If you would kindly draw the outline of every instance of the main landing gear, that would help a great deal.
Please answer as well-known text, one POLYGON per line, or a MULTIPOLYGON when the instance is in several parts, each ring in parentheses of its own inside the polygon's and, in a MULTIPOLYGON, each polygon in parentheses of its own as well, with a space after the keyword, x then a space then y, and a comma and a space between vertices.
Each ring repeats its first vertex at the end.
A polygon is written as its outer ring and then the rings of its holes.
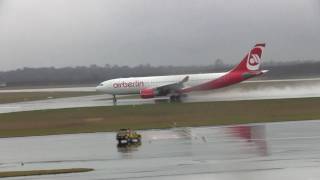
POLYGON ((170 96, 170 102, 181 102, 181 96, 177 95, 174 95, 170 96))
POLYGON ((185 94, 179 94, 175 95, 171 95, 170 98, 170 102, 179 102, 177 103, 182 102, 183 98, 187 97, 187 95, 185 94))
POLYGON ((113 105, 117 105, 117 100, 116 95, 113 95, 113 105))

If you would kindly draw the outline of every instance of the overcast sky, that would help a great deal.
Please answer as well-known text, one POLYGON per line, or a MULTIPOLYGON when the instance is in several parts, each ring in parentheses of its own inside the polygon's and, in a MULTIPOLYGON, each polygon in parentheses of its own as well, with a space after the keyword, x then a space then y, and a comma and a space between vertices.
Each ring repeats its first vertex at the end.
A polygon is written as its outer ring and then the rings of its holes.
POLYGON ((285 61, 315 59, 320 61, 320 0, 163 0, 0 0, 0 70, 7 70, 24 67, 54 66, 58 67, 96 64, 101 65, 107 64, 130 65, 146 64, 157 65, 204 65, 212 63, 219 57, 227 63, 236 63, 241 60, 246 52, 257 42, 267 42, 267 47, 263 59, 265 61, 285 61))

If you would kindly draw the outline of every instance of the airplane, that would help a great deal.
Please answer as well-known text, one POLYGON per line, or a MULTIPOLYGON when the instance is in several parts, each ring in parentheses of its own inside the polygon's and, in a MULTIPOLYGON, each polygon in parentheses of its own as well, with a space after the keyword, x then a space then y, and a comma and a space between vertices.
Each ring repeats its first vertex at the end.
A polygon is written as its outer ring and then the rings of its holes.
POLYGON ((265 47, 265 43, 261 43, 255 45, 245 56, 242 61, 238 65, 228 72, 199 74, 176 75, 160 76, 138 77, 120 78, 108 80, 101 83, 96 87, 96 90, 113 96, 113 103, 116 104, 117 100, 116 95, 126 95, 135 94, 140 95, 141 98, 145 99, 161 97, 170 97, 170 102, 180 102, 182 97, 186 97, 188 93, 195 91, 208 91, 236 84, 251 78, 259 76, 269 71, 260 69, 262 53, 265 47))

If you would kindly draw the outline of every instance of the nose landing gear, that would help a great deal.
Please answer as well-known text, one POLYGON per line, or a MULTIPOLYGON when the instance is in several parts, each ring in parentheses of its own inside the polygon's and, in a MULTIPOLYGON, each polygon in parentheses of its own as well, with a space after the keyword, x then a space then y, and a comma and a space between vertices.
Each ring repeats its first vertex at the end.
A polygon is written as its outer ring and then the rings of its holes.
POLYGON ((117 100, 116 95, 113 95, 113 105, 117 105, 117 100))

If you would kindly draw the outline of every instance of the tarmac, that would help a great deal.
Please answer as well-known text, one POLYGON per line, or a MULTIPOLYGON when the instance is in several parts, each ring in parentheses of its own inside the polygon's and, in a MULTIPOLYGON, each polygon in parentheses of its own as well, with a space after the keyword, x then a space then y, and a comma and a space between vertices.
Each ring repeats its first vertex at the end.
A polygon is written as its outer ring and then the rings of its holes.
MULTIPOLYGON (((225 88, 206 92, 191 93, 182 101, 187 102, 229 101, 242 100, 273 99, 293 98, 314 97, 320 97, 320 79, 289 79, 287 80, 271 80, 249 81, 225 88)), ((14 103, 0 104, 0 113, 4 113, 24 111, 55 109, 79 107, 111 106, 114 106, 110 95, 94 95, 92 96, 75 97, 69 98, 50 99, 35 101, 29 101, 14 103)), ((77 87, 73 88, 61 88, 39 89, 0 90, 0 94, 4 92, 45 92, 54 91, 61 92, 66 91, 70 92, 75 91, 95 91, 94 87, 77 87)), ((126 96, 120 96, 117 105, 128 105, 151 104, 157 103, 159 101, 167 100, 167 98, 156 98, 156 101, 153 99, 129 98, 124 97, 126 96)))
MULTIPOLYGON (((6 171, 72 168, 95 168, 93 172, 70 174, 9 178, 16 180, 25 179, 54 180, 58 179, 65 180, 121 180, 125 179, 136 180, 144 179, 149 180, 191 180, 196 179, 209 180, 281 180, 285 179, 298 180, 315 180, 320 179, 320 121, 308 121, 256 124, 212 127, 184 128, 175 128, 164 130, 155 130, 139 131, 142 135, 142 144, 138 146, 132 146, 118 149, 114 133, 97 133, 11 138, 0 138, 0 171, 6 171)), ((283 81, 261 81, 242 83, 238 85, 204 94, 192 94, 186 98, 186 102, 209 101, 220 101, 309 97, 320 97, 320 79, 315 80, 283 81)), ((56 99, 6 104, 0 105, 0 113, 46 109, 53 109, 77 107, 102 106, 113 105, 106 95, 56 99)), ((152 100, 143 100, 135 98, 118 100, 118 105, 134 105, 146 103, 156 103, 152 100)))
POLYGON ((141 145, 123 148, 118 148, 114 133, 98 133, 15 138, 6 138, 0 139, 0 171, 66 168, 95 168, 93 172, 83 173, 41 176, 9 178, 7 179, 32 179, 51 180, 55 179, 70 180, 120 180, 125 179, 134 180, 139 179, 164 180, 179 179, 183 180, 202 179, 227 180, 281 180, 285 179, 298 180, 313 180, 320 179, 320 121, 303 121, 299 122, 292 122, 257 124, 214 127, 182 128, 176 128, 164 130, 156 130, 138 131, 142 134, 143 140, 141 145))

